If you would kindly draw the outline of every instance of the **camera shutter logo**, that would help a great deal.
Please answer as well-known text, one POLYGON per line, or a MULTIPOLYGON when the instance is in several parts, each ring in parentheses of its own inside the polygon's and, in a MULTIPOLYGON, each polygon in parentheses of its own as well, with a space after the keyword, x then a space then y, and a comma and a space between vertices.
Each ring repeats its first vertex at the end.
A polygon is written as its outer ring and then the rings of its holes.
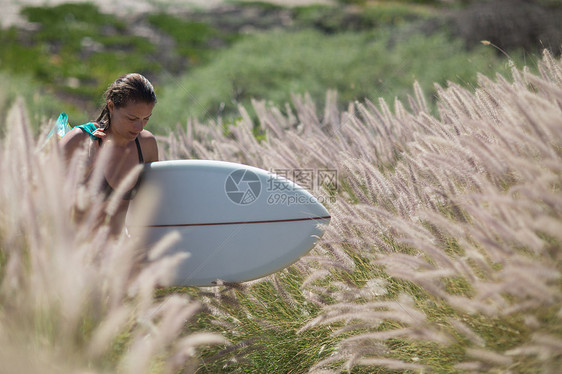
POLYGON ((241 205, 248 205, 253 203, 258 198, 261 191, 261 183, 258 176, 252 171, 244 169, 239 169, 232 172, 227 178, 225 184, 225 191, 230 200, 235 203, 241 205))

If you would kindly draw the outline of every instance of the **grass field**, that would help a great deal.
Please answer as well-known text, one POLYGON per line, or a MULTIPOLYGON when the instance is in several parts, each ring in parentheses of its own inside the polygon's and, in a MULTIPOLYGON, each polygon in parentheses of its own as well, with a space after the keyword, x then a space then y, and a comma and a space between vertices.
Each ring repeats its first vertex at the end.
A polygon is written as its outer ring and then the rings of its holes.
MULTIPOLYGON (((199 321, 201 327, 225 335, 235 345, 217 362, 206 362, 203 372, 363 372, 556 372, 562 360, 560 235, 560 104, 561 64, 547 53, 540 65, 540 77, 513 67, 512 76, 493 81, 481 76, 477 89, 452 84, 447 88, 437 87, 439 115, 433 116, 418 86, 412 91, 407 103, 395 102, 390 110, 385 101, 357 103, 340 112, 332 99, 324 109, 315 109, 314 103, 301 97, 295 100, 295 112, 285 113, 260 101, 253 102, 265 140, 259 144, 252 140, 252 121, 246 114, 224 134, 221 124, 202 126, 195 124, 169 138, 168 158, 189 157, 234 160, 268 169, 338 169, 339 183, 336 203, 328 206, 333 218, 325 236, 313 253, 288 270, 253 285, 218 289, 198 295, 209 307, 199 321)), ((204 354, 209 361, 217 351, 215 347, 204 354)))
POLYGON ((174 266, 174 259, 156 262, 143 271, 136 271, 136 254, 131 240, 108 241, 106 227, 93 230, 87 223, 78 227, 70 218, 74 204, 95 215, 95 196, 74 187, 81 171, 78 158, 66 179, 56 148, 39 152, 21 101, 10 109, 10 130, 2 137, 0 166, 4 181, 0 187, 0 314, 3 366, 6 372, 88 372, 175 373, 202 372, 295 373, 486 372, 555 373, 562 364, 560 226, 562 62, 545 52, 537 75, 514 66, 510 80, 499 76, 493 81, 481 75, 477 88, 454 85, 437 89, 439 115, 432 115, 419 86, 415 84, 406 103, 394 102, 392 112, 385 102, 357 102, 340 112, 332 92, 324 109, 318 109, 309 98, 294 96, 294 112, 286 113, 259 100, 253 103, 261 127, 262 141, 255 141, 253 119, 241 107, 240 120, 226 126, 218 122, 194 123, 159 140, 166 158, 196 157, 244 162, 264 168, 333 168, 339 172, 335 201, 328 206, 333 218, 324 236, 312 253, 282 272, 248 284, 218 286, 214 288, 156 288, 174 266))
MULTIPOLYGON (((203 39, 169 34, 167 41, 187 38, 198 48, 173 51, 168 57, 199 55, 184 73, 156 75, 159 102, 152 123, 163 159, 196 158, 226 160, 269 169, 337 170, 337 184, 314 186, 313 194, 324 197, 333 220, 312 252, 287 269, 254 282, 205 288, 163 288, 178 258, 157 259, 141 266, 134 239, 109 239, 107 226, 92 227, 99 210, 95 189, 80 183, 84 169, 80 156, 65 168, 55 141, 43 148, 43 140, 59 111, 66 110, 76 122, 87 118, 83 97, 91 106, 96 92, 112 74, 132 66, 100 62, 99 80, 83 81, 54 60, 45 67, 49 72, 43 79, 30 70, 15 72, 21 61, 1 71, 0 112, 5 114, 0 130, 0 358, 2 373, 551 373, 562 367, 562 60, 545 49, 540 57, 512 50, 505 55, 489 44, 468 50, 444 31, 413 37, 410 27, 432 17, 434 5, 417 7, 391 6, 397 24, 330 34, 297 22, 293 30, 267 30, 249 35, 221 33, 211 24, 184 22, 172 29, 197 30, 203 39), (79 225, 72 218, 78 210, 87 217, 79 225)), ((298 9, 301 22, 310 26, 323 14, 321 28, 349 25, 327 8, 298 9)), ((125 27, 118 18, 94 17, 64 26, 85 31, 125 27)), ((47 54, 30 41, 28 51, 40 61, 63 52, 47 54)), ((2 41, 41 35, 2 30, 2 41)), ((163 30, 177 20, 158 15, 151 20, 163 30)), ((147 255, 156 259, 169 237, 147 255)), ((142 43, 140 47, 150 56, 155 47, 142 43)), ((99 30, 85 36, 96 42, 99 30)), ((381 20, 380 12, 367 19, 381 20)), ((43 18, 50 12, 36 9, 43 18)))

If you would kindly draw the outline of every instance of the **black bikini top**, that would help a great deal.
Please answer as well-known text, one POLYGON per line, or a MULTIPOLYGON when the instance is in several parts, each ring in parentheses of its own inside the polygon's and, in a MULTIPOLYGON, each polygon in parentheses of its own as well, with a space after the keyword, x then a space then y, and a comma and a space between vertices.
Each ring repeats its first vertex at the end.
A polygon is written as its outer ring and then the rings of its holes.
MULTIPOLYGON (((132 200, 134 197, 141 183, 140 175, 135 185, 131 189, 124 193, 122 199, 125 200, 132 200)), ((113 187, 112 187, 104 176, 103 183, 101 187, 101 191, 102 191, 107 199, 114 191, 113 187)), ((138 138, 135 138, 135 142, 137 149, 138 153, 139 165, 144 163, 142 152, 138 138)), ((99 139, 99 143, 101 147, 101 139, 99 139)))
MULTIPOLYGON (((134 197, 141 183, 141 178, 140 175, 135 185, 128 191, 123 195, 122 200, 132 200, 134 197)), ((106 199, 115 191, 104 176, 103 182, 102 183, 101 190, 104 194, 106 199)), ((135 142, 138 154, 139 164, 143 164, 144 160, 140 143, 136 137, 135 142)), ((89 134, 92 139, 97 139, 98 143, 101 148, 102 142, 101 138, 94 137, 88 129, 84 128, 85 124, 84 126, 77 126, 83 131, 89 134)))

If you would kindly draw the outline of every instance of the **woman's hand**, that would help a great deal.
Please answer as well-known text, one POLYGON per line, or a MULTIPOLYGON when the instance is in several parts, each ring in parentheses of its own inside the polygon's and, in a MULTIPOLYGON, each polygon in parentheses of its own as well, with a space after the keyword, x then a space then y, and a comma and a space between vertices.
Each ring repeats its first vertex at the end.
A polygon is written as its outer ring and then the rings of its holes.
POLYGON ((91 134, 103 140, 107 135, 104 131, 103 129, 97 129, 91 134))

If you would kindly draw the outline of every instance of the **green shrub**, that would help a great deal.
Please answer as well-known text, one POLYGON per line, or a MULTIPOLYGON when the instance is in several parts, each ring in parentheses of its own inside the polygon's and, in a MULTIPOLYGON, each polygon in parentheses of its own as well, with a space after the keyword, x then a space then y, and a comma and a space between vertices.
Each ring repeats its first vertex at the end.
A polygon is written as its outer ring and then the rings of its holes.
POLYGON ((31 22, 37 26, 35 31, 24 30, 13 27, 7 30, 0 30, 0 70, 23 74, 28 74, 58 93, 73 95, 83 101, 96 102, 109 83, 118 76, 132 71, 157 73, 162 67, 150 55, 155 53, 155 47, 145 38, 128 33, 126 22, 115 16, 101 13, 95 5, 88 3, 80 4, 64 4, 52 7, 24 7, 21 13, 31 22))
POLYGON ((323 102, 327 88, 338 90, 340 102, 345 106, 347 102, 368 98, 375 101, 380 97, 393 101, 395 97, 404 99, 411 90, 412 82, 417 80, 430 97, 434 94, 433 81, 444 85, 448 80, 469 85, 475 83, 477 71, 486 75, 498 70, 506 72, 507 62, 496 56, 492 47, 481 46, 468 53, 460 41, 450 40, 447 35, 440 33, 428 37, 412 36, 402 40, 393 47, 389 47, 390 38, 396 35, 389 32, 346 33, 328 36, 316 31, 307 30, 299 32, 272 32, 249 36, 229 49, 218 53, 208 65, 191 71, 181 79, 162 86, 159 104, 153 118, 154 125, 161 129, 174 127, 177 122, 183 123, 187 117, 204 118, 215 118, 218 114, 227 117, 236 116, 238 104, 247 105, 252 98, 266 100, 279 105, 290 102, 291 94, 308 92, 316 102, 323 102))
POLYGON ((375 2, 377 3, 364 5, 358 10, 355 8, 336 7, 323 5, 312 5, 293 9, 296 27, 312 27, 328 33, 332 33, 355 30, 355 31, 366 30, 371 30, 378 27, 386 27, 400 25, 404 23, 426 18, 431 16, 435 16, 435 8, 421 5, 411 4, 404 4, 400 2, 375 2))
POLYGON ((0 80, 2 83, 2 89, 0 93, 0 135, 4 134, 7 126, 14 125, 7 122, 6 113, 15 101, 17 97, 22 97, 27 105, 30 123, 32 130, 39 131, 40 124, 50 119, 56 119, 61 111, 67 112, 73 125, 84 123, 87 118, 87 114, 69 100, 63 101, 55 96, 52 92, 40 85, 28 75, 17 75, 0 72, 0 80))
POLYGON ((175 48, 178 54, 188 58, 190 65, 194 65, 206 61, 210 51, 214 48, 210 45, 214 42, 221 44, 229 38, 209 24, 201 22, 186 20, 164 13, 148 15, 148 22, 173 38, 176 44, 175 48))

